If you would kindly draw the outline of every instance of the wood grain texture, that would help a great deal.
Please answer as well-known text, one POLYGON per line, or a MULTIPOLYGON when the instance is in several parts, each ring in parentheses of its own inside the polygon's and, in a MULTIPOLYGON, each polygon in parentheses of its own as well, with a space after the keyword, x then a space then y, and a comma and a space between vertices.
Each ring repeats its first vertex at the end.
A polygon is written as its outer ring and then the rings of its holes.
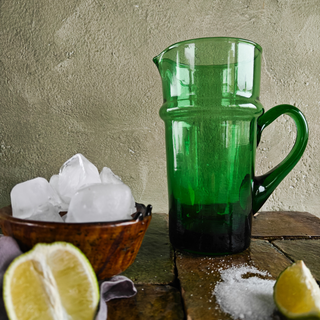
POLYGON ((303 260, 314 276, 319 283, 320 281, 320 240, 308 239, 310 240, 279 240, 273 241, 273 244, 286 254, 289 258, 295 261, 299 260, 303 260))
MULTIPOLYGON (((199 320, 213 319, 230 320, 231 316, 223 312, 220 307, 213 292, 216 285, 221 279, 220 272, 233 266, 242 266, 244 265, 253 266, 262 271, 266 271, 270 274, 269 279, 276 279, 282 270, 291 264, 291 261, 287 258, 270 243, 262 240, 253 240, 249 249, 241 253, 222 257, 197 257, 181 253, 177 253, 176 264, 180 281, 188 319, 199 320)), ((277 319, 276 314, 273 319, 277 319)))
POLYGON ((281 211, 277 212, 262 212, 254 216, 252 224, 252 237, 256 238, 272 240, 277 239, 310 238, 320 238, 320 219, 313 215, 307 212, 294 212, 281 211))
POLYGON ((180 293, 176 288, 166 285, 162 286, 158 285, 136 285, 137 290, 138 292, 136 296, 128 299, 117 299, 107 302, 108 310, 108 319, 115 320, 143 320, 147 319, 160 320, 184 320, 184 314, 180 293))

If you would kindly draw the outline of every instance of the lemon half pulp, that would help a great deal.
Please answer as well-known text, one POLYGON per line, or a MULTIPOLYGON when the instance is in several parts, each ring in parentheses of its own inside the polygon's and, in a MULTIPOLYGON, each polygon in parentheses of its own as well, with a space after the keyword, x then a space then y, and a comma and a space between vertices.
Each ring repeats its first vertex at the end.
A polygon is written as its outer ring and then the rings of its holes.
POLYGON ((82 252, 77 248, 71 244, 63 242, 56 242, 52 244, 38 244, 30 251, 16 258, 11 264, 4 275, 3 296, 8 316, 10 320, 27 320, 31 319, 36 320, 92 320, 95 315, 99 301, 99 288, 97 279, 90 263, 82 252))
POLYGON ((276 282, 274 288, 274 300, 280 312, 289 319, 320 319, 320 290, 318 285, 312 275, 310 271, 306 266, 303 261, 298 261, 290 266, 281 273, 276 282))

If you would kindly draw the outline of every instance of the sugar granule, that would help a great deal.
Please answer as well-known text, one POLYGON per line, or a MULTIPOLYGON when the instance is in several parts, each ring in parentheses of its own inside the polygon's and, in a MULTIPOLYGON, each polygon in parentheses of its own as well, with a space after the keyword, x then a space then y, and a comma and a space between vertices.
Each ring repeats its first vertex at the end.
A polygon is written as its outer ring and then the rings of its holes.
POLYGON ((222 281, 215 286, 213 293, 222 310, 223 311, 231 315, 233 319, 260 320, 267 320, 272 319, 272 316, 275 306, 273 299, 273 288, 275 281, 258 277, 258 275, 263 276, 270 276, 267 272, 261 271, 254 267, 245 265, 240 266, 234 266, 220 272, 222 281), (251 277, 244 278, 246 274, 251 277))

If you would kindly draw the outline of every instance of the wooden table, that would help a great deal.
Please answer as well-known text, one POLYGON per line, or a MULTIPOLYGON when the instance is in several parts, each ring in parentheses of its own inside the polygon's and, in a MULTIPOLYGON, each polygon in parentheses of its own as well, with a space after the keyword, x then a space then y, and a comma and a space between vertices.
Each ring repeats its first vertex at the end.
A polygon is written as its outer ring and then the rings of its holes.
MULTIPOLYGON (((230 315, 223 312, 212 293, 215 286, 221 279, 221 269, 233 266, 247 265, 253 266, 262 271, 268 271, 271 279, 276 279, 281 272, 294 261, 303 259, 319 283, 320 279, 320 219, 306 212, 261 212, 254 217, 253 222, 252 242, 249 249, 239 254, 221 257, 205 257, 193 256, 173 251, 169 242, 167 222, 167 214, 154 214, 141 248, 135 261, 123 274, 133 280, 139 293, 135 297, 128 299, 121 299, 108 302, 108 319, 112 320, 123 319, 183 319, 191 320, 222 319, 232 319, 230 315)), ((278 312, 274 312, 273 319, 279 319, 278 312)))

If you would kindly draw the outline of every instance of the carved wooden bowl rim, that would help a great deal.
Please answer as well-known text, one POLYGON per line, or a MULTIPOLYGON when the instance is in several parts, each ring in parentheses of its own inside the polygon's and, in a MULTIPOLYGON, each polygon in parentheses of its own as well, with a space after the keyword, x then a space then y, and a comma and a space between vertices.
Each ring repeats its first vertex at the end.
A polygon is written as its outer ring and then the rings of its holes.
MULTIPOLYGON (((136 203, 137 212, 132 215, 134 218, 126 220, 121 220, 105 222, 86 222, 84 223, 80 222, 66 223, 46 221, 42 221, 22 219, 18 218, 12 216, 12 209, 11 205, 6 206, 0 209, 0 228, 1 226, 1 221, 6 221, 13 224, 23 226, 30 226, 49 227, 59 227, 64 226, 64 228, 70 227, 71 228, 82 226, 88 228, 92 227, 93 228, 101 227, 108 228, 115 228, 118 226, 127 226, 136 224, 140 221, 147 220, 147 217, 151 215, 152 206, 150 204, 146 207, 142 204, 136 203)), ((68 212, 60 212, 61 217, 68 212)))
POLYGON ((64 241, 72 243, 78 247, 87 257, 94 269, 99 280, 105 279, 120 273, 127 269, 129 265, 133 262, 140 248, 145 233, 150 223, 152 206, 150 204, 146 207, 142 204, 136 204, 137 212, 133 214, 131 220, 104 222, 76 223, 66 223, 28 220, 12 217, 12 210, 11 206, 7 206, 0 209, 0 226, 4 235, 12 236, 18 243, 22 251, 27 251, 31 249, 34 244, 41 242, 50 243, 56 241, 64 241), (52 235, 52 241, 49 240, 52 235))

